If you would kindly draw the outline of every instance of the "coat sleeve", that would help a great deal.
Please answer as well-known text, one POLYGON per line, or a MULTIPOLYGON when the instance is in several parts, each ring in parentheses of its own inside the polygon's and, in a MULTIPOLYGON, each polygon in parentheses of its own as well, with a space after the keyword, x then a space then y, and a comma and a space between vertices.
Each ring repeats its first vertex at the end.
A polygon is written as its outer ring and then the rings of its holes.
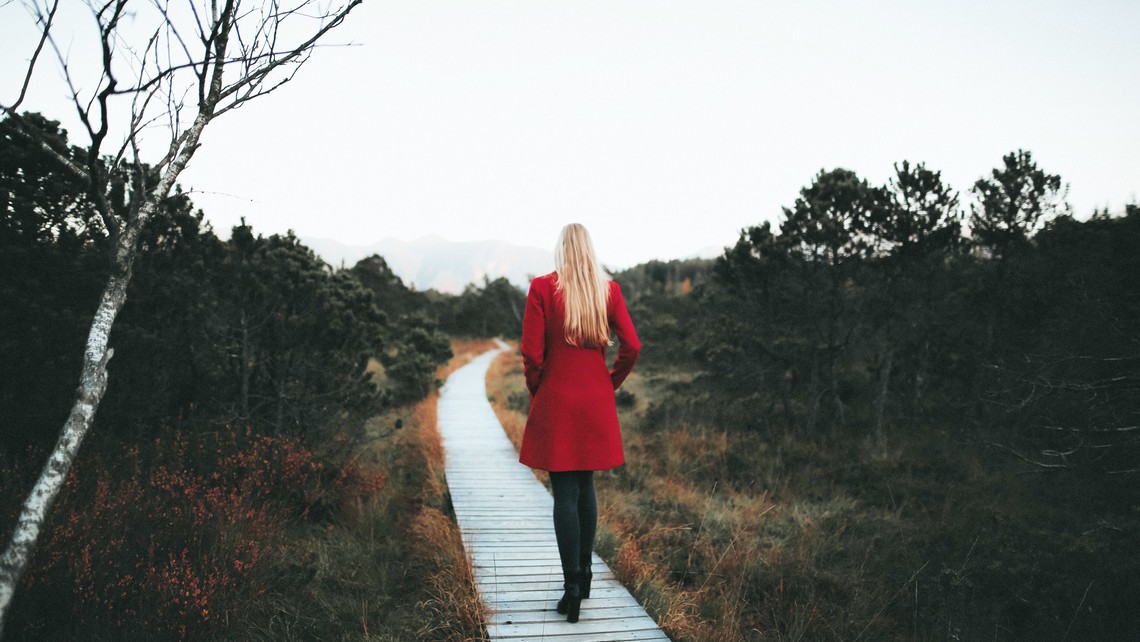
POLYGON ((619 341, 618 354, 610 374, 614 389, 617 390, 632 370, 641 350, 641 344, 629 314, 619 285, 614 281, 611 289, 610 312, 610 324, 617 336, 619 341))
POLYGON ((541 378, 545 354, 545 315, 544 304, 536 286, 536 281, 532 281, 527 297, 523 317, 522 337, 520 346, 524 367, 524 374, 527 388, 532 396, 536 393, 541 378))

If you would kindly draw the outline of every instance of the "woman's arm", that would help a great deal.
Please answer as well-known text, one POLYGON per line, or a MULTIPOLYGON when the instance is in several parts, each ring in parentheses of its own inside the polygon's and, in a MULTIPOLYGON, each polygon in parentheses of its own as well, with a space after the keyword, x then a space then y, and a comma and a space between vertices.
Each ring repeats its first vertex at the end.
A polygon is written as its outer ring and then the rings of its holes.
POLYGON ((522 337, 520 347, 523 359, 525 380, 528 390, 532 396, 536 393, 542 372, 545 349, 545 313, 542 299, 536 288, 537 279, 531 282, 526 301, 523 318, 522 337))
POLYGON ((611 327, 617 335, 619 342, 618 354, 610 374, 614 389, 617 390, 632 370, 641 350, 641 344, 627 309, 620 287, 616 282, 612 282, 610 306, 610 321, 611 327))

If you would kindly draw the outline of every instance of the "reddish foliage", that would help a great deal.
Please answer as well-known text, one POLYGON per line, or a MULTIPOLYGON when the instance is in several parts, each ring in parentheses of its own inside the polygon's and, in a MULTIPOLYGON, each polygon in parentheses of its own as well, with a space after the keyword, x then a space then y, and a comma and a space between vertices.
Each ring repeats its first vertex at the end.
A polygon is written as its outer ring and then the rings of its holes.
MULTIPOLYGON (((259 560, 285 527, 334 515, 345 505, 379 491, 384 482, 383 474, 362 468, 354 460, 340 466, 322 459, 294 438, 256 435, 228 426, 220 432, 189 438, 179 432, 142 448, 134 447, 88 457, 74 466, 50 516, 33 561, 24 578, 11 627, 33 638, 56 632, 65 621, 69 630, 114 632, 113 637, 194 638, 236 607, 239 596, 259 592, 259 560)), ((19 478, 15 471, 3 471, 5 479, 19 478)), ((11 494, 17 489, 0 487, 0 493, 11 494)))

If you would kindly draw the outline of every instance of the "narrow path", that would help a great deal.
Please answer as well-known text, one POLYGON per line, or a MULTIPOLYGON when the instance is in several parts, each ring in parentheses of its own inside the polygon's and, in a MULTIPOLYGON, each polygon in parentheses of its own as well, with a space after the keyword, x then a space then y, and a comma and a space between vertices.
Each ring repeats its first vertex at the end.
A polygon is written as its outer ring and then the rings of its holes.
POLYGON ((489 611, 488 632, 491 640, 573 642, 670 640, 594 553, 591 598, 583 601, 579 623, 569 624, 554 608, 563 591, 563 582, 552 522, 552 498, 528 467, 519 463, 517 454, 487 400, 484 377, 491 362, 507 345, 500 342, 499 350, 490 350, 450 375, 441 392, 438 407, 438 422, 446 454, 446 477, 464 544, 473 562, 475 583, 489 611))

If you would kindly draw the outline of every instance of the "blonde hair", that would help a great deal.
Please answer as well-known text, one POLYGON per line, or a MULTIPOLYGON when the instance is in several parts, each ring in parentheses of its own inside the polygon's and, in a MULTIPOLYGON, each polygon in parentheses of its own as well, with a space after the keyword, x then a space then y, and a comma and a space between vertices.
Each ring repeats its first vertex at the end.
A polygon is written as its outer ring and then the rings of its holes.
POLYGON ((564 334, 567 342, 576 347, 596 347, 611 344, 607 312, 609 293, 609 278, 598 265, 589 233, 582 224, 572 223, 565 226, 560 232, 554 253, 555 270, 558 276, 557 290, 563 294, 564 310, 564 334))

